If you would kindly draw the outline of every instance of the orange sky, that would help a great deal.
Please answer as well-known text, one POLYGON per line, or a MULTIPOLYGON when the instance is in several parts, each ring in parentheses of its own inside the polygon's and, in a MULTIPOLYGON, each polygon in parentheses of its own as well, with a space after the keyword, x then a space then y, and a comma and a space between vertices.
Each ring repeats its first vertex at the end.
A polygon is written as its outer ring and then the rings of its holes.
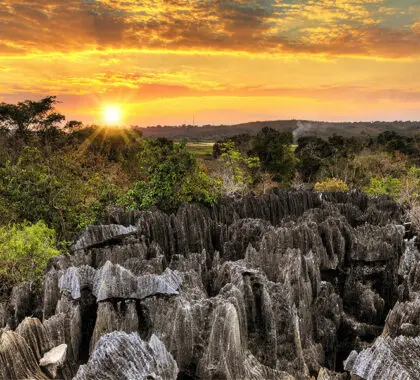
POLYGON ((143 1, 125 0, 0 0, 0 101, 13 102, 56 94, 62 102, 59 108, 69 118, 91 123, 102 123, 102 108, 107 104, 120 104, 123 108, 125 124, 147 125, 192 123, 194 115, 197 124, 228 124, 245 121, 277 119, 358 120, 420 120, 420 5, 418 0, 150 0, 143 1))

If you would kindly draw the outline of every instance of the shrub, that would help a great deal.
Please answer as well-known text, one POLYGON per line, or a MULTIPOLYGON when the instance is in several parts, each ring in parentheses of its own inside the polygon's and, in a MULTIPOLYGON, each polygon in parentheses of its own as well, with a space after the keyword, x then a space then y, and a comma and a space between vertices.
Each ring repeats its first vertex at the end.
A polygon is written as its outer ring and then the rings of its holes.
POLYGON ((364 188, 364 190, 367 194, 372 196, 385 195, 390 195, 398 199, 398 195, 401 189, 401 181, 397 178, 389 176, 387 177, 374 177, 370 179, 370 183, 368 187, 364 188))
POLYGON ((0 227, 0 297, 5 296, 10 291, 12 287, 21 282, 28 282, 36 288, 42 284, 44 271, 48 261, 52 257, 57 256, 60 252, 56 249, 55 242, 55 231, 47 227, 42 220, 34 224, 31 224, 27 222, 6 227, 0 227))
POLYGON ((120 205, 130 209, 147 209, 155 206, 166 212, 175 212, 182 204, 190 202, 198 202, 211 205, 215 202, 220 192, 220 183, 210 177, 198 163, 194 155, 187 150, 184 143, 178 144, 166 139, 144 141, 143 149, 139 153, 140 172, 144 175, 144 180, 137 181, 134 185, 119 201, 120 205))
POLYGON ((329 178, 321 182, 317 182, 315 185, 315 191, 320 192, 326 191, 327 192, 334 192, 345 191, 350 190, 348 186, 343 180, 335 178, 329 178))

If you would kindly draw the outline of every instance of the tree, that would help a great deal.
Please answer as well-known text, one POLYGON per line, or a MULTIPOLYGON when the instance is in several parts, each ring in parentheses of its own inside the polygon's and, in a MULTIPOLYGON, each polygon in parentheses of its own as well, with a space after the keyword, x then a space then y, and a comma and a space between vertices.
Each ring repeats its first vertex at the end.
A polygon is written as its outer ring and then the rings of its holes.
POLYGON ((259 158, 255 156, 247 157, 242 154, 236 147, 234 141, 228 141, 219 145, 221 153, 219 160, 222 164, 218 171, 218 176, 221 177, 223 193, 228 194, 237 193, 244 194, 249 190, 250 186, 257 182, 259 176, 260 162, 259 158))
POLYGON ((333 153, 330 144, 326 141, 318 137, 312 136, 308 136, 306 137, 302 137, 298 139, 298 146, 295 151, 295 154, 299 161, 298 169, 304 182, 309 182, 314 180, 322 167, 327 157, 330 157, 333 153))
POLYGON ((65 116, 55 111, 55 107, 58 102, 55 96, 50 96, 38 101, 25 100, 16 104, 0 103, 0 128, 14 129, 19 136, 25 137, 28 131, 47 131, 52 128, 56 128, 59 124, 65 120, 65 116))
POLYGON ((50 155, 45 155, 39 149, 31 147, 24 147, 16 163, 6 162, 5 166, 0 168, 0 224, 11 220, 35 222, 41 219, 45 221, 47 225, 54 228, 62 239, 71 238, 74 233, 93 223, 107 211, 107 207, 115 202, 129 187, 126 183, 125 173, 121 169, 121 165, 117 163, 111 163, 102 156, 90 152, 67 149, 50 155))
POLYGON ((170 140, 163 138, 155 140, 144 140, 138 159, 142 179, 136 182, 130 191, 120 199, 120 204, 130 209, 146 209, 155 206, 166 212, 173 212, 184 203, 191 202, 197 202, 207 204, 213 204, 219 195, 220 183, 208 176, 204 169, 200 167, 194 155, 187 150, 184 143, 177 144, 170 140))
POLYGON ((259 157, 261 164, 263 170, 273 174, 275 180, 286 185, 289 185, 294 176, 297 162, 292 148, 293 140, 293 134, 289 132, 282 133, 271 128, 264 127, 257 135, 253 141, 253 147, 252 152, 259 157))
POLYGON ((28 282, 36 288, 41 287, 44 271, 49 259, 60 254, 55 245, 55 231, 47 227, 43 220, 33 224, 26 222, 9 226, 0 227, 0 299, 8 294, 13 286, 22 282, 28 282))

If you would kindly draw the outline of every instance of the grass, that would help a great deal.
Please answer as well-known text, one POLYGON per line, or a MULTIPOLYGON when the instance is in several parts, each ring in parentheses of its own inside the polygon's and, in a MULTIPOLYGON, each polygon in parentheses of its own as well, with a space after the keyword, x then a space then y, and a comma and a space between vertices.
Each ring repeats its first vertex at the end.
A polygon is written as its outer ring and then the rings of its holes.
POLYGON ((187 148, 191 153, 195 154, 198 158, 205 159, 210 159, 212 158, 213 148, 214 143, 212 142, 191 142, 187 143, 187 148))

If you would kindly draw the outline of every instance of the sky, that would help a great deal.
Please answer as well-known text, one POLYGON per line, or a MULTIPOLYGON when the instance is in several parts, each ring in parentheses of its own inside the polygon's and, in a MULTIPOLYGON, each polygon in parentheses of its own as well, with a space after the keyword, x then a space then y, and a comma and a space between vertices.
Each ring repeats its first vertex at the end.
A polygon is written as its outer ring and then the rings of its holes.
POLYGON ((58 108, 67 118, 100 125, 106 105, 116 105, 122 108, 124 125, 230 124, 259 120, 296 119, 335 121, 420 120, 420 0, 215 0, 0 0, 0 102, 13 103, 27 99, 35 100, 55 94, 61 102, 58 108))

